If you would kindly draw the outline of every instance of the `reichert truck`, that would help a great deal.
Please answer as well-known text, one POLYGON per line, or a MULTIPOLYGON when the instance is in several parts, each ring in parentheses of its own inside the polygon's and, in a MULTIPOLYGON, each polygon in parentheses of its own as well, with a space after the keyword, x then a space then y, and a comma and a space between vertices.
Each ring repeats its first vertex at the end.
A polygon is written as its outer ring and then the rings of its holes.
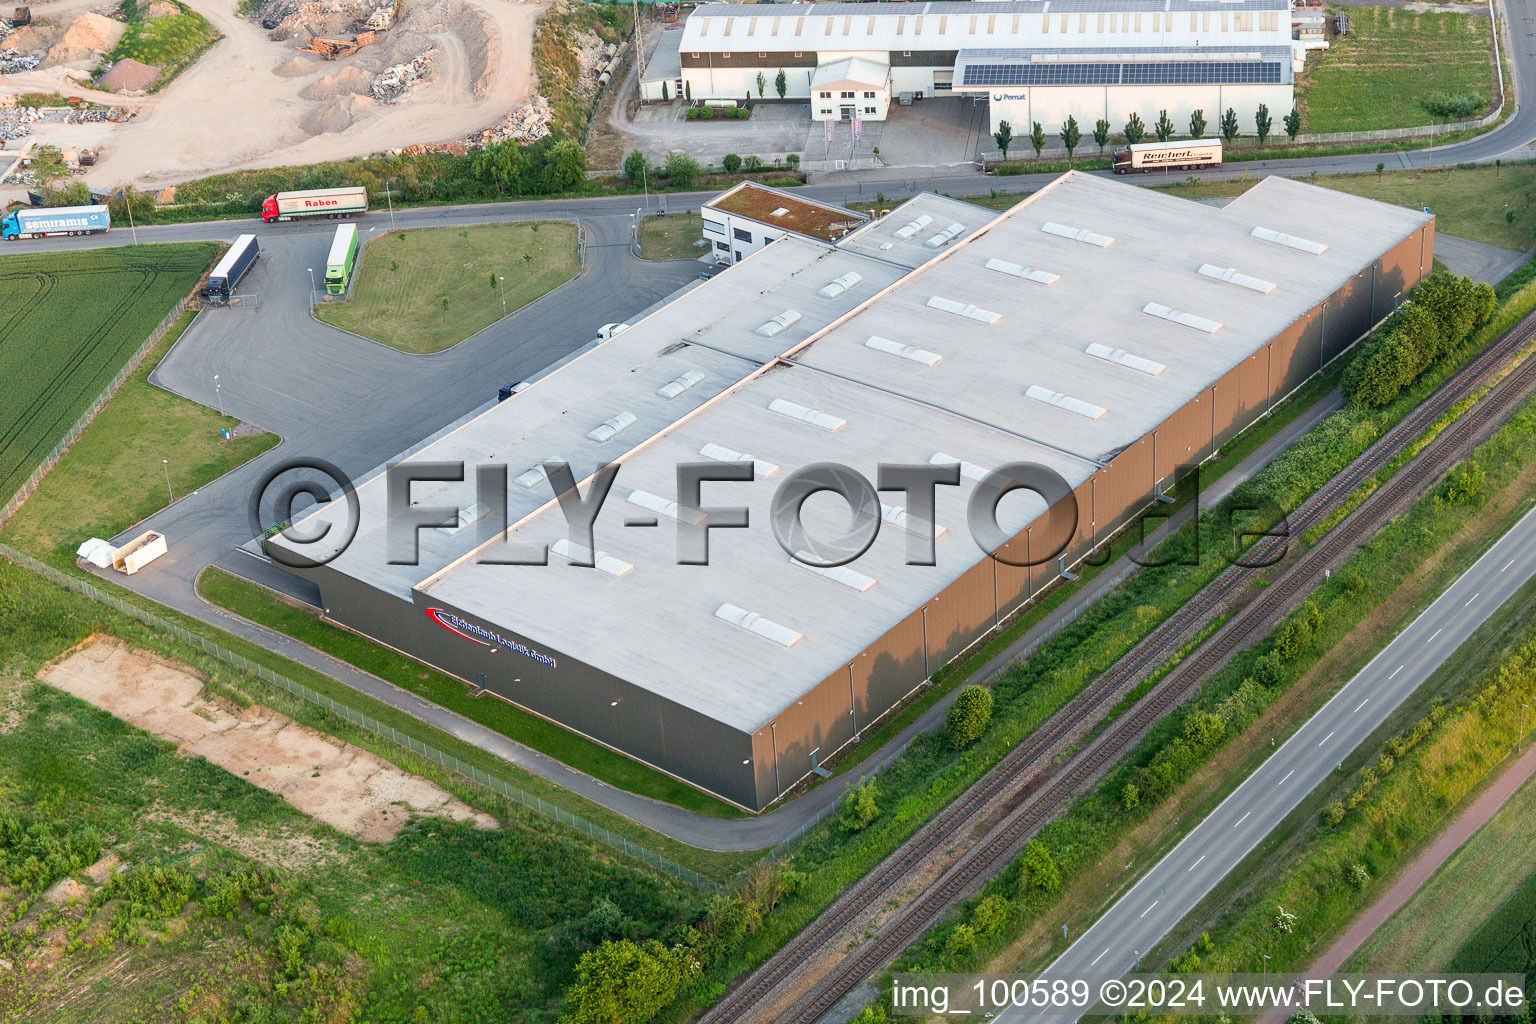
POLYGON ((1188 170, 1220 166, 1222 162, 1222 142, 1218 139, 1201 139, 1203 140, 1159 142, 1139 144, 1115 151, 1113 157, 1113 171, 1118 174, 1164 170, 1188 170))
POLYGON ((204 294, 209 305, 224 305, 228 304, 240 279, 259 255, 259 245, 255 234, 241 234, 211 272, 204 294))
POLYGON ((89 234, 107 231, 110 227, 110 211, 104 204, 91 206, 61 207, 42 209, 18 209, 5 216, 0 223, 0 237, 9 240, 65 235, 89 234))
POLYGON ((309 217, 347 218, 368 211, 367 191, 362 187, 350 187, 282 192, 267 197, 262 203, 262 220, 267 223, 309 217))

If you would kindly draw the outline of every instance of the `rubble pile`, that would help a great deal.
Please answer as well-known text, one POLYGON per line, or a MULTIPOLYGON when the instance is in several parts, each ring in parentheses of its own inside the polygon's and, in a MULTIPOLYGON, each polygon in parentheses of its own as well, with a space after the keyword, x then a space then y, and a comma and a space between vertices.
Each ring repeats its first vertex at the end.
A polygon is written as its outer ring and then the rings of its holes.
POLYGON ((469 144, 463 141, 428 144, 413 144, 391 152, 396 155, 408 155, 413 156, 434 153, 461 156, 466 155, 470 148, 469 144))
POLYGON ((473 141, 480 148, 510 139, 526 144, 536 141, 548 135, 552 111, 548 101, 542 96, 535 93, 532 98, 515 109, 497 125, 483 130, 473 141))
POLYGON ((42 61, 38 56, 24 54, 13 48, 0 49, 0 74, 15 74, 35 70, 42 61))
POLYGON ((31 122, 39 119, 43 116, 36 107, 7 107, 0 109, 0 139, 9 141, 23 138, 31 134, 31 122))
POLYGON ((429 49, 408 62, 391 66, 378 73, 370 85, 370 89, 374 98, 384 103, 395 103, 406 97, 414 84, 432 77, 437 49, 429 49))

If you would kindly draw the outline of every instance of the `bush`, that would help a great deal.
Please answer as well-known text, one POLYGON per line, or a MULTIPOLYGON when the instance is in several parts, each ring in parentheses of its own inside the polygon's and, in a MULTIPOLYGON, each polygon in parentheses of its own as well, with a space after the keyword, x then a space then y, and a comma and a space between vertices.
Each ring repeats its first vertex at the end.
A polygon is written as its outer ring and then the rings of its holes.
POLYGON ((945 718, 945 737, 952 749, 958 750, 968 746, 981 736, 990 720, 993 703, 992 692, 985 687, 973 684, 962 689, 947 711, 945 718))
POLYGON ((623 161, 622 169, 627 180, 632 184, 641 184, 645 181, 648 163, 645 157, 638 149, 634 149, 623 161))
POLYGON ((972 913, 972 923, 975 933, 987 938, 994 937, 1002 932, 1008 921, 1009 914, 1008 903, 1001 895, 992 894, 985 897, 977 903, 972 913))
POLYGON ((798 153, 788 153, 785 157, 785 163, 792 169, 798 169, 802 159, 798 153))
POLYGON ((672 186, 689 187, 696 183, 702 172, 702 168, 698 161, 689 155, 678 151, 668 153, 663 166, 663 171, 672 186))
POLYGON ((765 162, 759 157, 755 155, 749 155, 745 160, 743 165, 745 170, 750 171, 757 171, 765 168, 765 162))
POLYGON ((695 107, 688 107, 685 112, 685 119, 690 120, 697 120, 700 115, 700 109, 695 107))
POLYGON ((1431 95, 1422 101, 1422 106, 1429 112, 1438 117, 1450 119, 1459 119, 1471 117, 1487 105, 1484 97, 1476 92, 1464 94, 1449 94, 1439 93, 1431 95))
POLYGON ((722 159, 722 167, 726 173, 734 173, 740 169, 742 162, 741 157, 734 153, 728 153, 722 159))
POLYGON ((862 830, 874 821, 879 815, 878 800, 878 789, 874 780, 861 777, 859 784, 848 791, 842 801, 839 822, 846 831, 853 832, 862 830))
POLYGON ((1060 886, 1061 878, 1059 870, 1045 845, 1036 838, 1027 844, 1023 854, 1020 881, 1021 887, 1048 892, 1053 891, 1060 886))

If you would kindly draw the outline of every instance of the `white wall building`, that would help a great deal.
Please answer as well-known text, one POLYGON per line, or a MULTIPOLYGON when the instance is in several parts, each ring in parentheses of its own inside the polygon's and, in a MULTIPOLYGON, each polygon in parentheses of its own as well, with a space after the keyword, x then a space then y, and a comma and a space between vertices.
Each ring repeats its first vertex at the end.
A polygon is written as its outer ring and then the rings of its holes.
POLYGON ((701 206, 703 239, 711 244, 714 257, 718 263, 734 264, 787 234, 798 234, 826 242, 835 242, 868 221, 866 215, 842 207, 821 203, 749 180, 740 183, 701 206))
POLYGON ((1176 124, 1186 124, 1193 110, 1202 109, 1213 130, 1224 110, 1234 109, 1245 131, 1251 131, 1256 107, 1264 102, 1277 120, 1294 106, 1289 0, 998 0, 991 2, 895 2, 764 5, 719 3, 701 5, 687 19, 680 42, 681 77, 694 100, 755 97, 758 73, 763 73, 771 99, 779 72, 784 71, 787 98, 809 100, 813 119, 884 119, 891 102, 961 93, 984 98, 991 108, 992 127, 1007 119, 1021 136, 1035 120, 1054 133, 1070 114, 1086 134, 1100 117, 1118 128, 1134 112, 1150 125, 1165 108, 1176 124))

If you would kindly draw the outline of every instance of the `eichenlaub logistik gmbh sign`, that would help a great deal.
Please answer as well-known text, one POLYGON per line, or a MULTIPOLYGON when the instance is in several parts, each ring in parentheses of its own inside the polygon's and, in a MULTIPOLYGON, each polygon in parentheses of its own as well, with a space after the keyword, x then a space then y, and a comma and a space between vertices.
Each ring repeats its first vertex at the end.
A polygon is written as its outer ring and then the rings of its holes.
POLYGON ((477 625, 441 608, 427 608, 426 615, 442 627, 463 638, 477 644, 494 648, 502 647, 553 668, 557 668, 557 660, 553 657, 533 650, 522 644, 503 637, 494 631, 477 625))

